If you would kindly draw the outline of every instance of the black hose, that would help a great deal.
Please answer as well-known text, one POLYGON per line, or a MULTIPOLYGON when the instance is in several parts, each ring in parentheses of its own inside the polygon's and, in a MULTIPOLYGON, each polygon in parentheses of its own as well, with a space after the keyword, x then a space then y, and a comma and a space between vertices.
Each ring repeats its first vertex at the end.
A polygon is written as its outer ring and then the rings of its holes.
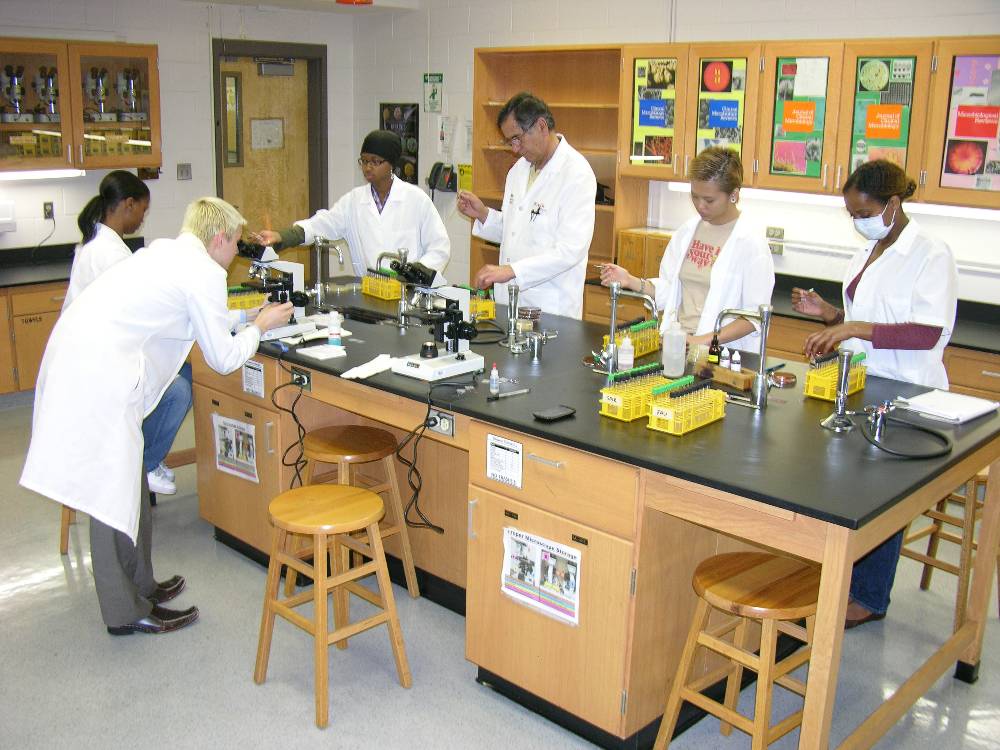
POLYGON ((949 454, 954 446, 950 437, 940 431, 917 425, 894 417, 886 417, 886 422, 901 425, 908 428, 925 433, 941 443, 941 447, 922 453, 909 453, 888 447, 874 436, 871 431, 868 419, 864 419, 860 425, 862 434, 870 444, 891 455, 906 459, 927 459, 940 457, 949 454))

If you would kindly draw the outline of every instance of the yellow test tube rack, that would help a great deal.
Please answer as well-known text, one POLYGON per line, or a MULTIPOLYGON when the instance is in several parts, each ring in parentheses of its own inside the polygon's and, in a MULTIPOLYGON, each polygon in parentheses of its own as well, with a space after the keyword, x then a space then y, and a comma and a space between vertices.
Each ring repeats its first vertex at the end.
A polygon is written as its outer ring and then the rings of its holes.
POLYGON ((461 288, 466 289, 470 292, 470 315, 473 320, 492 320, 496 318, 496 304, 491 291, 474 289, 466 285, 457 285, 461 288))
MULTIPOLYGON (((838 376, 838 363, 835 359, 828 363, 811 369, 807 373, 804 386, 804 393, 808 397, 831 402, 836 401, 836 395, 838 376)), ((847 395, 851 395, 864 389, 866 381, 866 367, 860 363, 865 359, 865 352, 860 352, 852 357, 848 378, 848 384, 847 395)))
POLYGON ((232 287, 227 290, 227 309, 234 310, 251 309, 262 306, 267 300, 267 295, 261 292, 241 287, 232 287))
POLYGON ((694 386, 695 390, 691 390, 687 387, 670 384, 656 388, 649 406, 649 420, 647 428, 679 436, 724 418, 726 398, 724 391, 707 387, 708 380, 701 385, 694 386))
POLYGON ((399 300, 402 295, 402 286, 395 273, 391 271, 379 271, 369 269, 367 273, 362 279, 362 293, 374 297, 385 300, 399 300))
POLYGON ((600 414, 621 421, 631 422, 647 415, 649 402, 653 388, 671 382, 662 375, 662 364, 654 363, 614 373, 612 377, 615 382, 601 389, 600 414))
MULTIPOLYGON (((632 340, 635 358, 657 351, 661 348, 661 341, 656 320, 647 320, 616 331, 615 338, 616 346, 620 347, 626 332, 632 340)), ((603 350, 608 347, 609 337, 606 333, 603 338, 603 350)))

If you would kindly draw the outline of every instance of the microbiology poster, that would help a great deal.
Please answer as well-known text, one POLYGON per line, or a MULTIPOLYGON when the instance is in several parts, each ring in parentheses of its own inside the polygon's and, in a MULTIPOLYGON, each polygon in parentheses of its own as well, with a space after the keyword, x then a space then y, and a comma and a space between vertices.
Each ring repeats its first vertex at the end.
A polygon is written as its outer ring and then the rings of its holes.
POLYGON ((772 150, 769 170, 771 174, 819 178, 822 170, 829 62, 828 58, 785 57, 776 59, 776 71, 774 117, 772 136, 772 150))
POLYGON ((744 103, 747 74, 747 58, 700 59, 700 72, 698 101, 696 154, 713 145, 732 148, 742 155, 742 141, 745 110, 744 103))
POLYGON ((906 168, 916 63, 916 58, 910 57, 859 57, 856 63, 854 93, 854 112, 852 130, 852 145, 849 169, 852 173, 860 165, 870 160, 885 159, 893 162, 902 168, 906 168))
POLYGON ((955 58, 952 74, 948 119, 942 166, 941 186, 992 191, 1000 190, 1000 141, 997 136, 1000 123, 1000 55, 984 56, 959 56, 955 58))
POLYGON ((634 88, 631 163, 670 164, 674 156, 674 129, 676 94, 676 81, 678 62, 677 58, 647 58, 634 60, 634 88))

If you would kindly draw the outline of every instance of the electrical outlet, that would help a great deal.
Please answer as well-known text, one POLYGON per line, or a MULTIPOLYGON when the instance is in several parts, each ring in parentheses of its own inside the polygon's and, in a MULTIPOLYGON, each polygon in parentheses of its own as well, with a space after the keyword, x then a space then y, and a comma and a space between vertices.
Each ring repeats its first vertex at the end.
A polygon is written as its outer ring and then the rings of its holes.
POLYGON ((431 408, 427 423, 428 428, 435 432, 446 436, 453 437, 455 428, 454 423, 454 415, 446 412, 431 408))
POLYGON ((307 370, 292 366, 291 369, 291 377, 292 383, 296 384, 304 391, 311 391, 311 372, 307 370))
POLYGON ((43 202, 43 218, 47 220, 54 220, 54 205, 52 201, 43 202))
POLYGON ((177 163, 176 168, 176 179, 180 181, 192 180, 192 167, 191 163, 177 163))
MULTIPOLYGON (((767 226, 766 231, 766 237, 770 240, 784 240, 784 229, 780 227, 767 226)), ((783 242, 771 242, 769 244, 770 250, 773 255, 783 255, 783 242)))

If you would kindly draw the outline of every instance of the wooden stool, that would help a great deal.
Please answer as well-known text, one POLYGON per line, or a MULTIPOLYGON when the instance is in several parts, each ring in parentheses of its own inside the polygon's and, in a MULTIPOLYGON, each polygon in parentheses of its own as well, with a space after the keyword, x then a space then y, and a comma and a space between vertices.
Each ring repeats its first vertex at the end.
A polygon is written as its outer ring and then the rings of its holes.
POLYGON ((61 505, 61 520, 59 549, 62 556, 68 554, 69 526, 75 523, 76 517, 76 511, 68 506, 61 505))
MULTIPOLYGON (((339 484, 360 486, 379 494, 386 493, 393 523, 380 526, 383 539, 399 534, 404 574, 408 591, 414 599, 420 595, 404 514, 400 490, 394 464, 394 457, 397 446, 394 436, 386 430, 360 425, 345 425, 320 428, 309 432, 303 440, 303 457, 308 460, 304 481, 307 485, 329 481, 335 476, 339 484), (380 482, 370 477, 356 474, 352 478, 352 465, 381 461, 385 475, 384 481, 380 482), (316 462, 337 465, 337 471, 316 476, 316 462)), ((285 592, 288 596, 294 591, 295 575, 286 577, 285 592)))
POLYGON ((805 684, 787 674, 810 660, 810 644, 817 603, 820 573, 819 566, 789 558, 761 552, 740 552, 716 555, 702 562, 695 571, 692 583, 699 598, 695 614, 669 694, 654 748, 662 750, 668 746, 674 731, 682 701, 685 700, 722 720, 721 733, 728 736, 733 726, 752 736, 754 748, 766 747, 802 723, 802 710, 770 727, 773 682, 804 697, 805 684), (736 706, 744 667, 757 671, 756 703, 753 721, 736 712, 736 706), (729 659, 731 663, 688 683, 689 675, 698 645, 729 659), (774 663, 778 631, 794 637, 808 645, 781 661, 774 663), (749 620, 761 621, 761 638, 759 656, 747 648, 749 620), (702 695, 701 691, 723 678, 727 679, 724 704, 702 695), (736 617, 718 626, 708 629, 708 620, 713 608, 736 617), (805 618, 806 629, 791 622, 805 618), (721 637, 733 631, 732 644, 721 637))
POLYGON ((377 521, 384 515, 383 501, 376 493, 360 488, 337 485, 308 485, 279 494, 269 505, 269 514, 274 527, 254 676, 255 683, 262 684, 266 677, 275 614, 280 615, 314 636, 316 724, 322 728, 328 724, 328 646, 334 643, 340 648, 347 648, 347 638, 382 624, 387 624, 400 685, 410 688, 411 678, 377 521), (302 573, 314 581, 313 591, 281 599, 278 592, 282 565, 302 573), (349 623, 349 596, 351 592, 382 609, 380 613, 354 623, 349 623), (316 564, 310 566, 295 552, 292 533, 312 536, 312 547, 307 551, 316 564), (372 592, 354 581, 373 573, 377 576, 379 593, 372 592), (370 559, 355 569, 348 566, 349 549, 370 559), (295 612, 293 608, 311 601, 313 605, 313 618, 309 619, 295 612), (333 591, 334 631, 328 629, 328 597, 333 591), (365 529, 370 545, 349 534, 365 529), (327 576, 327 559, 333 574, 327 576))
MULTIPOLYGON (((973 551, 979 548, 974 538, 976 522, 983 505, 979 498, 979 490, 985 487, 988 477, 988 467, 966 481, 963 494, 951 493, 936 504, 935 508, 925 511, 923 515, 931 520, 930 524, 911 533, 908 526, 904 539, 901 555, 924 564, 920 584, 921 591, 929 588, 934 568, 958 576, 953 632, 957 631, 965 621, 971 577, 973 551), (954 565, 937 557, 940 541, 947 541, 959 546, 959 565, 954 565), (926 554, 906 547, 911 544, 927 537, 928 541, 926 554), (959 505, 961 515, 952 515, 948 506, 952 503, 959 505), (945 530, 946 526, 957 528, 958 534, 945 530)), ((998 598, 1000 598, 1000 550, 998 550, 997 560, 998 598)))

